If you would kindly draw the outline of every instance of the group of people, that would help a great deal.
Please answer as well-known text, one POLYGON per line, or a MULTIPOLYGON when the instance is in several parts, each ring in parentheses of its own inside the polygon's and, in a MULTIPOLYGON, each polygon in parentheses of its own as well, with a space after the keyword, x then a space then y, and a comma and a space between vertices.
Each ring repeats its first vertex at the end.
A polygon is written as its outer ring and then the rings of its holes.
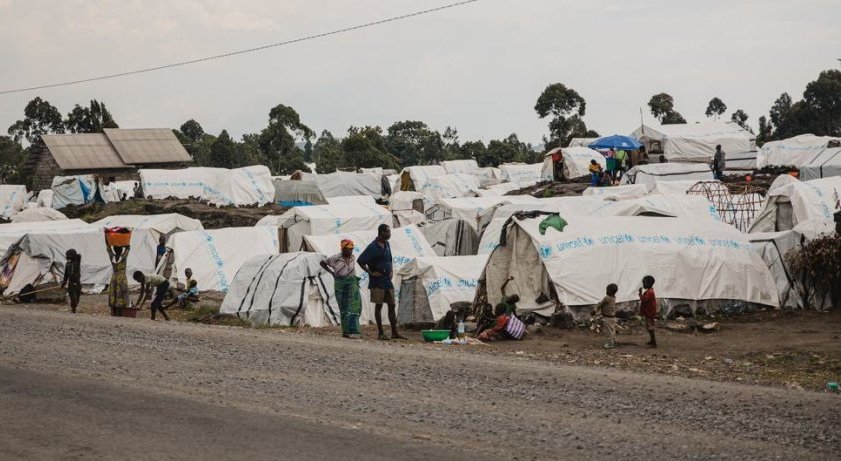
POLYGON ((605 158, 605 165, 604 169, 597 160, 592 159, 589 166, 590 180, 591 186, 616 185, 624 174, 631 168, 631 157, 626 150, 618 149, 610 149, 603 154, 605 158))
MULTIPOLYGON (((645 344, 656 349, 657 346, 655 331, 655 321, 658 313, 658 309, 656 295, 653 288, 655 281, 654 277, 650 275, 646 275, 642 280, 642 286, 638 291, 640 306, 639 312, 644 321, 646 329, 650 337, 650 341, 645 344)), ((616 347, 615 339, 617 323, 617 318, 616 295, 618 291, 618 286, 613 283, 606 286, 606 295, 596 307, 594 313, 600 314, 603 328, 607 341, 604 345, 604 348, 611 349, 616 347)))

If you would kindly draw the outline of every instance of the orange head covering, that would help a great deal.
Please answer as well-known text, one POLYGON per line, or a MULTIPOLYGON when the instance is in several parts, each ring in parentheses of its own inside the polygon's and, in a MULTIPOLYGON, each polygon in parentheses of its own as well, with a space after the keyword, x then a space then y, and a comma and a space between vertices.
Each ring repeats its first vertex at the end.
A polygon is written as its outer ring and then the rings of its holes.
POLYGON ((354 245, 355 246, 353 241, 348 239, 342 239, 340 243, 340 248, 343 249, 347 248, 348 249, 354 249, 354 245))

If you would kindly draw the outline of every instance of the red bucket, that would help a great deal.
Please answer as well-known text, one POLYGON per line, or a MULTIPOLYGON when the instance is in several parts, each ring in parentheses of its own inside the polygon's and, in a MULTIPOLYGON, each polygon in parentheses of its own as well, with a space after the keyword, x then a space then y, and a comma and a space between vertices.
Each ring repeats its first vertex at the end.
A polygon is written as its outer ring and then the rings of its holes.
POLYGON ((122 227, 117 227, 113 228, 105 229, 105 236, 106 242, 109 246, 120 247, 125 247, 130 246, 130 242, 132 233, 129 229, 122 227))

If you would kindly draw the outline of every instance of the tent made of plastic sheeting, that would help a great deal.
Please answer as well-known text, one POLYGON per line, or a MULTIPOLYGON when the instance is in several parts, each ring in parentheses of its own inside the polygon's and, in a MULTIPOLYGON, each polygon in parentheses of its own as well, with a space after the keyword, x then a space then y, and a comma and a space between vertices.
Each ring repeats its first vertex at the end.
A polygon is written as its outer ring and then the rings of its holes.
POLYGON ((552 181, 554 178, 554 171, 553 154, 560 150, 563 160, 564 177, 569 179, 583 177, 589 175, 589 167, 591 160, 595 160, 600 164, 603 169, 606 168, 606 161, 604 156, 597 151, 587 147, 578 146, 574 147, 557 148, 548 152, 544 157, 541 176, 543 181, 552 181))
POLYGON ((754 250, 759 254, 772 274, 776 285, 781 307, 796 308, 802 307, 802 300, 796 286, 793 274, 786 259, 786 254, 790 251, 800 247, 801 235, 793 230, 788 231, 747 234, 754 250))
POLYGON ((542 177, 543 171, 543 163, 529 164, 512 163, 500 165, 501 178, 510 182, 519 184, 523 187, 528 187, 543 181, 542 177))
POLYGON ((731 226, 709 220, 677 219, 656 219, 641 217, 613 217, 607 218, 579 217, 567 219, 568 224, 561 233, 550 226, 542 236, 539 230, 542 217, 520 220, 515 218, 508 224, 505 244, 496 248, 489 258, 483 277, 485 283, 487 300, 493 305, 501 301, 500 286, 512 276, 507 292, 519 294, 518 311, 549 315, 554 311, 557 301, 566 306, 577 319, 603 298, 604 287, 611 283, 618 284, 617 303, 632 302, 638 299, 637 290, 644 275, 652 275, 656 280, 655 288, 663 306, 663 300, 688 302, 692 311, 702 310, 709 314, 730 303, 749 303, 775 307, 780 305, 774 278, 745 235, 731 226), (575 306, 589 306, 581 310, 575 306))
POLYGON ((841 176, 841 148, 826 149, 808 165, 799 167, 799 175, 802 180, 807 180, 823 178, 835 176, 841 176))
POLYGON ((255 325, 306 326, 317 327, 336 325, 340 324, 340 313, 334 297, 333 280, 320 266, 323 256, 315 253, 296 252, 281 254, 255 256, 244 262, 235 275, 220 308, 220 314, 230 314, 249 321, 255 325))
POLYGON ((94 201, 97 186, 92 175, 85 176, 55 176, 52 181, 51 187, 52 193, 52 199, 51 204, 53 209, 60 209, 70 205, 83 205, 94 201))
POLYGON ((157 237, 161 235, 168 236, 176 232, 203 230, 203 224, 198 220, 187 217, 177 213, 168 213, 170 214, 150 215, 116 215, 107 217, 93 223, 91 225, 103 228, 118 227, 125 227, 131 229, 149 229, 155 231, 157 237))
MULTIPOLYGON (((4 294, 8 295, 18 293, 25 285, 51 281, 61 281, 65 265, 67 249, 75 249, 81 256, 81 283, 88 286, 95 285, 103 286, 110 283, 112 268, 106 246, 103 232, 100 228, 89 229, 29 232, 8 249, 3 260, 3 271, 4 279, 1 284, 5 289, 4 294)), ((157 242, 153 232, 146 230, 139 230, 132 233, 131 240, 131 248, 127 263, 127 275, 137 271, 152 272, 154 268, 157 242)), ((135 283, 129 275, 129 284, 135 283)))
POLYGON ((653 190, 658 181, 714 180, 713 172, 707 164, 697 163, 661 163, 657 164, 638 165, 631 168, 627 173, 623 175, 620 181, 620 185, 635 184, 644 184, 649 190, 653 190))
POLYGON ((210 230, 204 230, 174 233, 167 241, 167 246, 173 252, 172 274, 175 281, 182 283, 186 280, 180 279, 186 268, 193 269, 193 279, 197 281, 199 290, 227 292, 236 273, 246 261, 259 255, 271 255, 279 253, 278 231, 276 226, 260 226, 256 227, 239 227, 210 230))
POLYGON ((330 205, 295 207, 280 215, 272 215, 266 216, 259 221, 256 226, 270 225, 279 227, 281 232, 281 252, 298 251, 302 248, 303 237, 307 235, 337 234, 356 231, 376 230, 380 224, 393 225, 392 214, 385 208, 378 205, 354 204, 343 204, 341 205, 330 205))
POLYGON ((629 184, 627 185, 608 187, 596 187, 590 186, 582 192, 582 196, 589 197, 600 197, 604 198, 611 197, 638 197, 648 195, 649 191, 645 185, 641 184, 629 184))
POLYGON ((27 195, 26 186, 20 185, 7 185, 0 185, 0 216, 8 218, 24 209, 27 201, 27 195))
POLYGON ((466 160, 460 160, 442 161, 441 166, 445 169, 448 174, 452 174, 457 173, 474 175, 479 169, 478 163, 475 160, 470 159, 466 160))
POLYGON ((502 196, 510 192, 518 190, 522 188, 519 184, 508 182, 504 182, 497 184, 493 185, 474 191, 479 197, 493 197, 502 196))
POLYGON ((445 219, 452 218, 466 221, 475 229, 479 229, 481 216, 486 212, 500 205, 507 204, 527 204, 538 203, 539 199, 529 196, 513 195, 509 196, 500 196, 468 197, 445 199, 438 200, 438 204, 426 211, 427 218, 433 221, 439 221, 445 219))
MULTIPOLYGON (((686 195, 686 193, 701 181, 689 179, 691 180, 665 181, 658 181, 650 192, 651 194, 670 195, 686 195)), ((718 180, 713 180, 704 182, 709 183, 714 182, 718 183, 718 180)))
POLYGON ((426 219, 424 213, 425 208, 431 201, 422 194, 417 192, 407 191, 397 191, 390 197, 389 206, 392 212, 396 226, 400 227, 412 224, 419 224, 425 222, 426 219))
POLYGON ((329 205, 354 204, 364 204, 373 206, 377 205, 374 197, 365 195, 355 195, 353 196, 346 196, 328 197, 327 201, 329 205))
POLYGON ((429 178, 420 192, 432 200, 461 197, 472 195, 472 192, 480 188, 479 180, 474 175, 455 173, 457 174, 450 174, 429 178))
POLYGON ((107 202, 118 202, 123 200, 123 198, 129 199, 134 197, 134 187, 135 181, 112 181, 109 183, 102 186, 102 191, 103 199, 107 202))
POLYGON ((398 323, 402 324, 434 322, 445 316, 454 302, 470 302, 474 300, 479 278, 486 260, 484 256, 453 256, 451 257, 419 257, 403 267, 396 275, 396 283, 400 284, 401 297, 398 307, 398 323))
MULTIPOLYGON (((414 226, 407 226, 393 229, 389 243, 391 249, 394 274, 417 257, 435 256, 435 253, 419 229, 414 226)), ((323 235, 309 235, 305 237, 305 248, 328 257, 340 252, 340 241, 346 239, 353 241, 355 245, 354 256, 358 258, 368 245, 375 240, 377 233, 376 229, 346 233, 323 235)), ((374 321, 373 305, 370 301, 370 292, 368 288, 369 276, 357 265, 356 274, 360 279, 360 289, 363 308, 360 320, 364 322, 374 321)), ((399 301, 399 285, 395 285, 395 295, 399 301)))
POLYGON ((839 202, 841 195, 841 177, 830 177, 807 181, 797 181, 777 187, 772 187, 769 191, 765 204, 753 221, 749 232, 770 232, 790 230, 799 224, 811 220, 833 222, 834 214, 841 209, 839 202))
POLYGON ((568 147, 586 147, 594 142, 600 138, 595 137, 593 138, 572 138, 569 143, 568 147))
POLYGON ((64 220, 27 222, 18 223, 0 224, 0 255, 5 254, 9 247, 16 243, 28 233, 33 232, 65 231, 80 230, 85 230, 91 227, 89 224, 79 219, 65 219, 64 220))
POLYGON ((805 134, 781 140, 766 142, 757 153, 756 168, 760 169, 770 166, 789 166, 800 167, 810 165, 821 156, 824 150, 839 147, 836 143, 841 143, 840 139, 827 136, 817 136, 810 134, 805 134))
POLYGON ((55 221, 67 220, 68 218, 62 213, 56 210, 50 208, 36 207, 34 208, 28 208, 24 210, 12 217, 11 223, 28 223, 32 222, 55 221))
POLYGON ((502 179, 502 174, 499 168, 491 167, 482 167, 471 174, 479 178, 481 182, 483 182, 502 179))
POLYGON ((289 207, 296 206, 319 205, 328 204, 315 180, 282 180, 274 179, 273 183, 275 191, 274 198, 274 203, 289 207))
POLYGON ((400 175, 400 180, 399 187, 394 190, 407 191, 415 191, 423 193, 426 185, 430 178, 446 175, 447 173, 444 167, 437 165, 430 165, 426 166, 415 166, 404 168, 400 175))
POLYGON ((708 219, 715 221, 722 221, 722 217, 714 204, 709 201, 704 197, 685 195, 651 195, 637 198, 618 200, 606 200, 605 205, 596 212, 603 216, 649 216, 683 218, 693 218, 701 220, 708 219))
POLYGON ((717 145, 721 145, 725 153, 735 153, 755 151, 755 136, 734 122, 707 122, 709 123, 675 124, 657 126, 643 125, 635 131, 631 135, 645 145, 649 153, 661 151, 670 162, 700 162, 707 163, 711 161, 717 145))
POLYGON ((53 191, 50 189, 45 189, 38 192, 38 195, 36 201, 36 206, 39 207, 53 208, 52 204, 54 195, 53 191))
POLYGON ((252 166, 234 169, 199 167, 175 170, 147 169, 139 170, 141 184, 145 196, 157 199, 194 197, 214 205, 227 206, 262 205, 273 202, 275 190, 269 169, 261 164, 252 166))
POLYGON ((476 255, 479 243, 479 236, 475 228, 465 221, 458 219, 445 219, 445 220, 432 223, 426 223, 418 226, 435 252, 439 256, 455 256, 476 255))
POLYGON ((748 152, 726 152, 725 161, 725 171, 729 174, 734 174, 738 173, 751 174, 756 168, 758 151, 750 151, 748 152))
POLYGON ((319 175, 314 178, 325 198, 362 195, 367 195, 378 199, 384 195, 382 181, 382 175, 369 174, 365 173, 339 172, 319 175))

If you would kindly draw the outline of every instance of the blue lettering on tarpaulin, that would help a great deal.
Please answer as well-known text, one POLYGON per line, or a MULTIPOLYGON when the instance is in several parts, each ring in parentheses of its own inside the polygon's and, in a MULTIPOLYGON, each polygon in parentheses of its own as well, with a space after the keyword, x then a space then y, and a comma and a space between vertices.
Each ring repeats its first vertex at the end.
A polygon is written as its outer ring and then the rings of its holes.
POLYGON ((418 238, 411 227, 405 227, 404 230, 405 235, 409 238, 414 250, 415 250, 416 254, 423 256, 425 253, 422 248, 418 238))
POLYGON ((677 240, 678 244, 686 245, 691 246, 702 246, 708 244, 703 238, 696 236, 688 236, 686 237, 678 237, 677 240))
POLYGON ((268 202, 272 200, 266 199, 264 192, 261 190, 256 181, 256 179, 252 173, 246 169, 242 170, 243 172, 247 175, 251 182, 253 186, 255 191, 257 191, 260 197, 260 202, 268 202))
POLYGON ((551 256, 552 252, 552 250, 551 246, 547 245, 540 245, 539 252, 542 259, 546 259, 551 256))
POLYGON ((596 243, 591 238, 587 237, 579 237, 579 238, 572 240, 560 242, 555 245, 555 249, 560 252, 572 249, 576 249, 593 246, 596 243))
POLYGON ((658 236, 659 235, 654 235, 650 236, 638 236, 637 239, 640 243, 655 244, 668 244, 672 243, 670 238, 666 236, 662 235, 658 236))
POLYGON ((393 256, 393 264, 396 265, 403 265, 407 264, 412 261, 412 259, 404 256, 393 256))
POLYGON ((448 278, 445 277, 434 280, 426 287, 427 296, 431 296, 443 289, 450 288, 453 286, 453 282, 448 278))
POLYGON ((615 234, 617 235, 606 236, 599 238, 600 243, 604 245, 610 245, 608 244, 616 245, 625 244, 634 242, 634 238, 629 234, 615 234))
POLYGON ((256 226, 266 229, 271 239, 274 248, 277 249, 279 248, 278 234, 276 228, 272 226, 256 226))
POLYGON ((476 288, 478 285, 478 280, 474 279, 463 279, 458 281, 458 287, 463 288, 476 288))
POLYGON ((216 274, 220 287, 220 291, 227 293, 229 286, 228 280, 223 271, 224 262, 220 255, 215 243, 213 236, 205 232, 204 235, 210 257, 215 267, 216 274))

